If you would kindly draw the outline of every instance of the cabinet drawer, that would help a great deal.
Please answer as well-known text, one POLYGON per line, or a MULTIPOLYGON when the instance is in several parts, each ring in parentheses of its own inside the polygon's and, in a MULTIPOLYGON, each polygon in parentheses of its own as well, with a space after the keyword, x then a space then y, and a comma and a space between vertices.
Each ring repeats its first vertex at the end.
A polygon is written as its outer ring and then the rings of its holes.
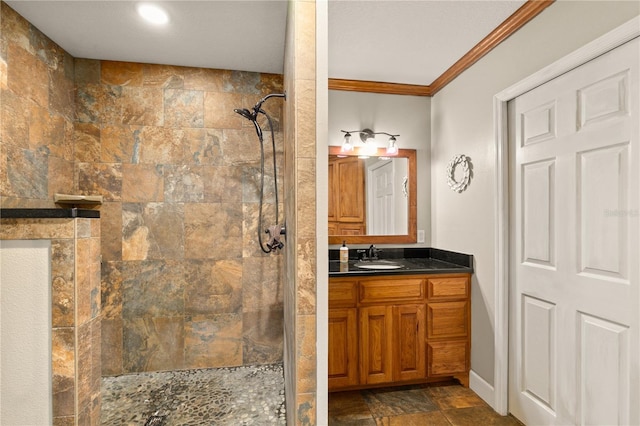
POLYGON ((455 276, 457 277, 435 278, 428 279, 427 284, 427 297, 431 300, 435 299, 456 298, 468 298, 469 294, 469 280, 467 276, 455 276))
POLYGON ((448 302, 428 303, 427 308, 427 313, 428 317, 427 324, 427 338, 463 337, 467 336, 469 324, 468 311, 468 301, 456 301, 454 302, 448 302))
POLYGON ((360 303, 374 303, 389 302, 412 301, 420 301, 424 299, 424 280, 415 278, 403 279, 396 279, 374 280, 360 281, 360 303))
POLYGON ((329 280, 329 289, 328 296, 329 308, 352 307, 356 307, 357 297, 357 281, 345 281, 329 280))
POLYGON ((466 373, 468 363, 467 345, 467 341, 448 341, 444 342, 432 342, 428 343, 428 376, 449 375, 459 373, 466 373))

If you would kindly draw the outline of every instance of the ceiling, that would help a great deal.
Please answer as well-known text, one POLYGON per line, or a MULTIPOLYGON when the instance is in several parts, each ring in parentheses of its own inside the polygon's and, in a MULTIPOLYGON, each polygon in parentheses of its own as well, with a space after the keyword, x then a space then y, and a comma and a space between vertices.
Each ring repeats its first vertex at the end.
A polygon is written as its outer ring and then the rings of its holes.
MULTIPOLYGON (((288 2, 279 0, 246 1, 242 0, 160 1, 154 2, 166 9, 170 18, 169 24, 163 27, 146 24, 136 13, 136 7, 140 2, 111 0, 58 1, 4 0, 14 9, 74 57, 275 73, 283 73, 284 43, 288 2)), ((444 1, 408 0, 328 0, 329 38, 328 42, 329 78, 423 85, 430 84, 481 40, 524 4, 525 0, 444 1)))

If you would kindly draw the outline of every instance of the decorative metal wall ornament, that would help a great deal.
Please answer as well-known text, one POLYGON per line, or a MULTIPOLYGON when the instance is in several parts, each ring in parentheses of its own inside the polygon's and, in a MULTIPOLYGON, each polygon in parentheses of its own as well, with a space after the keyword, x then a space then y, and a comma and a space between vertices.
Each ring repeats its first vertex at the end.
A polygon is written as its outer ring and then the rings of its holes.
POLYGON ((472 166, 469 158, 464 155, 456 155, 449 163, 446 170, 447 176, 447 182, 450 188, 454 191, 460 193, 466 190, 470 182, 472 175, 472 166), (458 181, 456 181, 455 174, 456 169, 459 165, 462 168, 463 174, 462 178, 458 181))

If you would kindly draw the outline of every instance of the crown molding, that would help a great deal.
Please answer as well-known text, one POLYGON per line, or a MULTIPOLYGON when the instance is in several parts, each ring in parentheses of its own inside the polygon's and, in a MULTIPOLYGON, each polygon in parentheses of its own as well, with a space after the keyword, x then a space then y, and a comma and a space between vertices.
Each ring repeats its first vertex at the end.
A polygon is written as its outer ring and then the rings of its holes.
POLYGON ((432 96, 453 80, 464 71, 470 67, 503 41, 514 33, 553 3, 556 0, 529 0, 508 18, 455 63, 446 71, 431 83, 432 96))
POLYGON ((366 92, 390 94, 410 95, 419 96, 431 96, 431 91, 429 86, 406 84, 381 82, 377 82, 357 80, 335 79, 329 78, 328 87, 331 90, 366 92))
POLYGON ((499 44, 552 4, 556 0, 529 0, 517 10, 441 75, 429 85, 419 85, 365 81, 357 80, 329 79, 328 86, 329 90, 336 90, 419 96, 432 96, 453 80, 459 75, 474 64, 499 44))

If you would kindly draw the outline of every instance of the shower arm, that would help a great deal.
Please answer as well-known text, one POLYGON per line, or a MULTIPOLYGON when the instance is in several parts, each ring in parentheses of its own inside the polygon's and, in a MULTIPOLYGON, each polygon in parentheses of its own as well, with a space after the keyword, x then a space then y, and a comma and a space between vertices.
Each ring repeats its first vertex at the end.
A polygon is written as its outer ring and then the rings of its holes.
POLYGON ((253 108, 254 112, 254 116, 257 118, 258 113, 261 112, 264 114, 264 111, 261 110, 261 107, 264 102, 270 98, 275 97, 285 98, 286 100, 286 94, 284 93, 271 93, 259 100, 253 108))

